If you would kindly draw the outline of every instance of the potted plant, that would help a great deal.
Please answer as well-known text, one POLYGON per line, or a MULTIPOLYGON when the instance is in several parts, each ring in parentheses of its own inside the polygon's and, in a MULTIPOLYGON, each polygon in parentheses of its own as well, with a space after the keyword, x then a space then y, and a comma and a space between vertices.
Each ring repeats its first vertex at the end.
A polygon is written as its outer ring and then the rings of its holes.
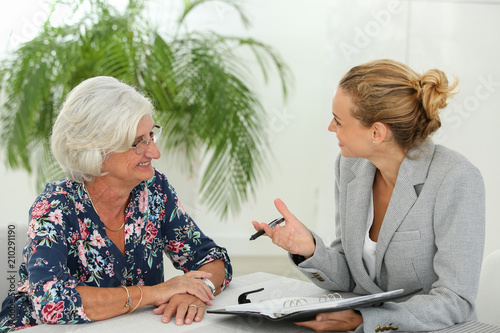
MULTIPOLYGON (((37 36, 19 46, 0 65, 0 86, 2 105, 0 113, 2 146, 9 166, 36 173, 38 186, 64 175, 50 154, 49 141, 52 125, 67 93, 84 79, 100 75, 112 76, 138 87, 150 97, 156 106, 157 119, 165 128, 164 148, 170 153, 179 153, 186 158, 188 170, 192 168, 194 159, 204 159, 206 167, 202 170, 200 191, 202 203, 208 203, 222 218, 237 211, 253 190, 266 165, 265 113, 259 100, 245 80, 251 76, 241 53, 242 48, 249 49, 266 79, 271 65, 276 68, 285 98, 291 81, 291 73, 276 51, 269 46, 253 39, 222 35, 214 32, 189 31, 184 21, 193 10, 211 0, 183 0, 184 6, 172 32, 163 34, 148 21, 144 14, 146 3, 140 0, 130 0, 125 10, 118 10, 105 0, 91 0, 69 1, 59 0, 52 4, 53 10, 37 36), (70 7, 72 24, 51 24, 53 13, 62 7, 70 7)), ((249 23, 239 3, 231 0, 225 0, 221 3, 235 9, 245 25, 249 23)))

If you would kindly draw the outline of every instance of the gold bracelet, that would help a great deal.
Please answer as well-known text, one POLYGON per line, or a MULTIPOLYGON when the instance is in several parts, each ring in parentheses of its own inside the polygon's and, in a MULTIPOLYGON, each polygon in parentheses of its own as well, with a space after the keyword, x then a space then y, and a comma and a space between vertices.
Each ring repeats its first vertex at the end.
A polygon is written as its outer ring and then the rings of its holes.
POLYGON ((141 294, 140 295, 140 299, 136 306, 128 313, 131 313, 137 309, 142 301, 143 297, 143 292, 142 288, 138 285, 136 285, 139 289, 141 294))
POLYGON ((131 304, 131 300, 132 301, 127 287, 123 285, 120 286, 122 287, 126 290, 127 294, 127 299, 126 303, 123 307, 123 309, 129 308, 131 304))

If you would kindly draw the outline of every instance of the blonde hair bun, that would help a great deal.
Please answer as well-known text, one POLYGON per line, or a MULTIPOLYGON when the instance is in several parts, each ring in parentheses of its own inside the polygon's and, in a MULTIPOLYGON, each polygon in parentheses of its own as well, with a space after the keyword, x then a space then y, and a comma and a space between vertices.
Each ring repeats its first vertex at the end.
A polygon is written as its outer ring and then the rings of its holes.
POLYGON ((420 75, 403 63, 389 59, 379 59, 356 66, 349 70, 340 81, 339 88, 350 96, 354 105, 352 113, 365 126, 370 126, 376 122, 382 122, 390 127, 397 143, 404 149, 408 149, 414 145, 423 142, 441 126, 439 111, 447 106, 448 99, 456 93, 452 92, 458 86, 458 79, 450 86, 446 75, 440 69, 431 69, 420 75))

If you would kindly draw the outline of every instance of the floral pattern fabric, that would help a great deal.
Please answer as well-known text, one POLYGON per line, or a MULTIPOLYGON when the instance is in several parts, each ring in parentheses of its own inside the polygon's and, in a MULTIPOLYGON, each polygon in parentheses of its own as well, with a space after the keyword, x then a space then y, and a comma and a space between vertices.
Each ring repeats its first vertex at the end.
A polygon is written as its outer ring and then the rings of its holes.
POLYGON ((230 282, 232 270, 229 258, 226 251, 203 233, 183 208, 174 189, 163 174, 155 170, 155 177, 140 184, 131 192, 131 199, 125 211, 125 254, 107 237, 105 227, 94 208, 83 184, 66 179, 59 182, 49 183, 30 209, 30 221, 27 244, 23 252, 23 261, 19 269, 20 283, 17 292, 4 300, 0 314, 0 331, 10 331, 43 323, 54 324, 69 324, 90 322, 84 311, 76 286, 115 287, 122 285, 155 285, 164 281, 163 272, 163 253, 165 252, 176 268, 186 272, 194 270, 216 259, 224 260, 226 273, 224 287, 230 282))

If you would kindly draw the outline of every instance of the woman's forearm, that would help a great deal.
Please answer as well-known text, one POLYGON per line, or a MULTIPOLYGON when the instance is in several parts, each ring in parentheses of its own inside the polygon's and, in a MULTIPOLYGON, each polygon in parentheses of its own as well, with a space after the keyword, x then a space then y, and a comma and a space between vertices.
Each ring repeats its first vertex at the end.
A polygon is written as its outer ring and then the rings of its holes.
POLYGON ((83 307, 88 318, 94 321, 102 320, 128 313, 137 308, 154 303, 154 298, 151 291, 151 287, 145 286, 141 286, 142 292, 142 301, 141 298, 141 291, 138 286, 126 286, 127 290, 123 287, 111 288, 105 288, 85 286, 77 286, 76 288, 81 297, 83 307), (128 297, 129 294, 131 301, 130 306, 126 306, 128 297))
POLYGON ((212 275, 209 279, 214 285, 216 289, 215 294, 216 295, 221 292, 225 279, 225 266, 223 261, 218 259, 216 259, 211 262, 204 265, 199 268, 200 271, 203 271, 211 273, 212 275))
MULTIPOLYGON (((169 301, 171 297, 177 294, 189 294, 195 296, 208 305, 212 305, 211 300, 215 298, 202 280, 206 278, 213 278, 212 274, 201 271, 193 271, 180 276, 174 277, 162 283, 152 286, 132 286, 111 288, 107 288, 83 286, 77 286, 76 288, 81 297, 84 310, 88 318, 92 320, 101 320, 110 318, 127 313, 146 305, 158 305, 163 304, 169 301), (127 306, 128 295, 132 302, 127 306)), ((218 264, 216 263, 207 267, 209 270, 215 272, 216 276, 213 281, 219 283, 219 279, 223 282, 224 276, 224 265, 222 262, 222 269, 218 268, 218 264)))

